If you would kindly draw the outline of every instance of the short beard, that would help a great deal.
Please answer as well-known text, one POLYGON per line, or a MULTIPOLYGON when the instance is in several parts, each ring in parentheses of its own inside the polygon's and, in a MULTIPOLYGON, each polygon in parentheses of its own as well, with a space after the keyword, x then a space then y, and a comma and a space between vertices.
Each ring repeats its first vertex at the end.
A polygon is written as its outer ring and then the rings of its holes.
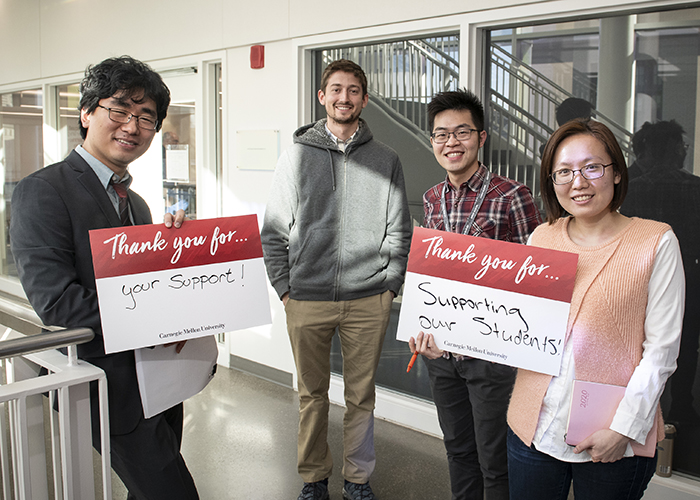
POLYGON ((361 112, 356 115, 352 115, 346 118, 340 118, 336 116, 329 116, 329 118, 333 120, 335 122, 342 125, 346 125, 356 123, 359 119, 361 112))

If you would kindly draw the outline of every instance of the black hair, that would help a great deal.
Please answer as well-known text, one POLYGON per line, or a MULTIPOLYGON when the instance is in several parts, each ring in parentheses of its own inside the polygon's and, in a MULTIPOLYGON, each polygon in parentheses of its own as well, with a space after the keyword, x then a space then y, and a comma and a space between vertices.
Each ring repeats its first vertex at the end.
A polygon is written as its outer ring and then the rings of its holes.
POLYGON ((685 148, 683 145, 683 136, 685 132, 682 126, 674 120, 669 121, 660 121, 653 124, 649 122, 645 122, 640 129, 634 135, 632 139, 632 146, 634 153, 638 160, 642 160, 650 165, 682 165, 686 155, 685 148))
POLYGON ((583 99, 574 97, 571 97, 564 100, 556 109, 555 113, 557 124, 560 126, 571 120, 579 118, 587 119, 592 117, 593 107, 591 103, 583 99))
MULTIPOLYGON (((170 92, 159 74, 154 71, 150 66, 129 56, 122 56, 114 58, 108 58, 96 65, 88 66, 80 86, 80 98, 79 109, 91 114, 97 107, 100 100, 120 94, 119 98, 134 99, 136 103, 148 98, 153 99, 156 105, 157 121, 157 130, 161 129, 163 121, 167 115, 167 111, 170 101, 170 92)), ((79 119, 81 137, 85 139, 87 135, 87 130, 79 119)))
POLYGON ((429 128, 432 133, 435 117, 440 113, 447 110, 466 110, 470 112, 476 128, 480 131, 484 130, 484 109, 482 104, 478 97, 473 93, 465 89, 459 89, 455 91, 449 91, 437 93, 428 105, 428 110, 429 128))
POLYGON ((559 147, 564 140, 577 135, 589 135, 601 142, 612 161, 614 174, 620 175, 620 182, 614 185, 614 193, 609 208, 611 212, 616 211, 622 204, 627 193, 629 180, 625 158, 616 138, 606 125, 591 119, 574 119, 564 124, 554 132, 546 144, 542 156, 540 181, 541 195, 549 224, 553 224, 557 219, 563 216, 565 212, 558 200, 551 177, 553 171, 555 156, 559 147))

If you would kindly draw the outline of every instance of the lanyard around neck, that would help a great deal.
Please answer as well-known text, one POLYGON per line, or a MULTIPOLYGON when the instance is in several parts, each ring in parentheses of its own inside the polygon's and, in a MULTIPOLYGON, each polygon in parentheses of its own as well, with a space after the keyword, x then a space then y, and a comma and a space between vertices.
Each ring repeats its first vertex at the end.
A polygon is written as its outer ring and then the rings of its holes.
MULTIPOLYGON (((462 231, 463 234, 468 234, 483 203, 490 183, 491 174, 487 169, 485 177, 477 197, 472 208, 470 215, 462 231)), ((451 227, 449 221, 449 217, 446 206, 446 198, 448 179, 446 179, 443 188, 441 200, 441 210, 446 231, 451 232, 451 227)))

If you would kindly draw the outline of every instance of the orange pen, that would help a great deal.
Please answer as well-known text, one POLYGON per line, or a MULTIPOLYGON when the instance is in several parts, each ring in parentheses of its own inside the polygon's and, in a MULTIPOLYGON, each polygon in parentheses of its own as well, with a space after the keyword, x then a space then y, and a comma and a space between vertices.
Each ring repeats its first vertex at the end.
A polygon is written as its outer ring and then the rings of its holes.
POLYGON ((417 358, 418 354, 417 349, 413 354, 409 362, 407 369, 407 373, 410 372, 417 358))

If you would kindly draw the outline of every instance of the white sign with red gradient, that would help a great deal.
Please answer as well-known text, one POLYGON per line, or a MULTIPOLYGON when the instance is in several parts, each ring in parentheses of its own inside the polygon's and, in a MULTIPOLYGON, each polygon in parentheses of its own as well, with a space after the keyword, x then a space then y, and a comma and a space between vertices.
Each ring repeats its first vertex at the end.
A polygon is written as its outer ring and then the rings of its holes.
POLYGON ((490 361, 553 375, 559 375, 560 365, 578 258, 576 254, 422 228, 414 228, 397 334, 397 340, 407 341, 422 331, 426 334, 433 334, 440 349, 490 361))
POLYGON ((271 323, 267 283, 256 215, 187 221, 178 229, 166 229, 163 224, 130 226, 89 231, 105 347, 105 352, 110 353, 185 340, 271 323))

